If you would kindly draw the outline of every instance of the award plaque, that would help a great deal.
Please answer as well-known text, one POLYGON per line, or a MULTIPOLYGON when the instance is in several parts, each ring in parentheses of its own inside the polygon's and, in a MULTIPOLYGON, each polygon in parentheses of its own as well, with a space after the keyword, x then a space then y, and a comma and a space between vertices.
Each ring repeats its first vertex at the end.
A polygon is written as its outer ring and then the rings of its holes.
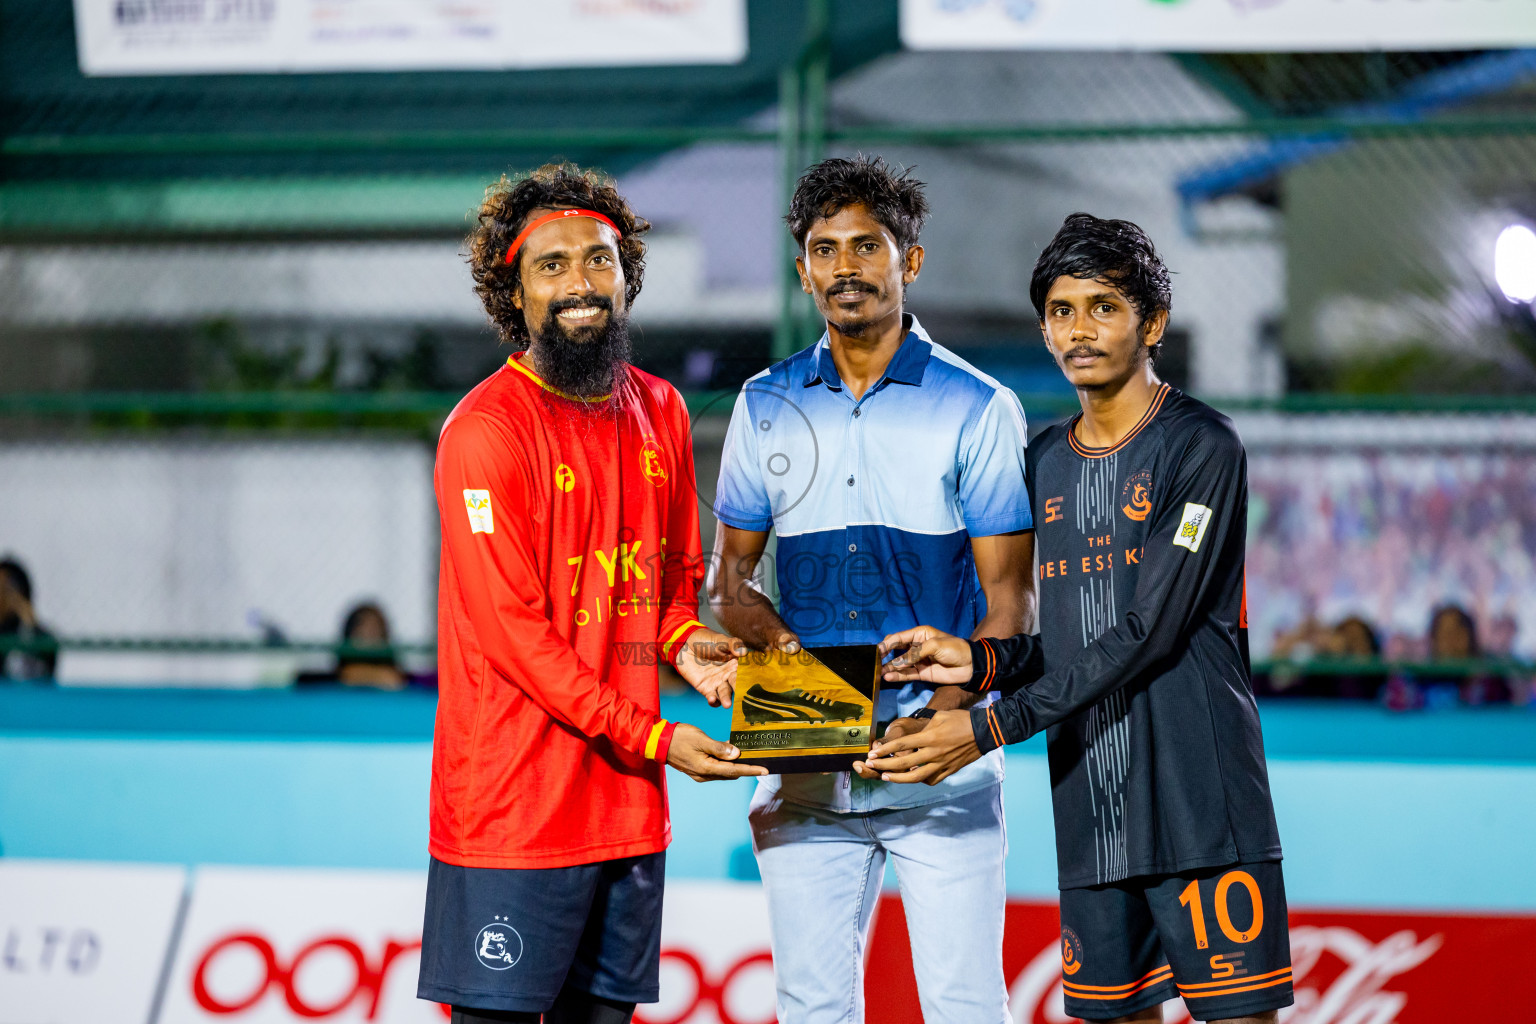
POLYGON ((794 655, 776 651, 750 653, 738 662, 730 740, 741 752, 739 763, 766 766, 771 773, 843 771, 867 755, 874 735, 882 665, 876 645, 849 646, 804 648, 794 655))

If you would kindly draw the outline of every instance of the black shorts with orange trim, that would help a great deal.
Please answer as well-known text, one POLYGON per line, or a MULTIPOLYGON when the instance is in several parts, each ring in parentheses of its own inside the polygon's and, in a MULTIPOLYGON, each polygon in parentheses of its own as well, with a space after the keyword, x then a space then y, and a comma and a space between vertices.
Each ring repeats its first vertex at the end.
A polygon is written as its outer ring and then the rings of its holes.
POLYGON ((1103 886, 1061 890, 1063 986, 1067 1014, 1086 1020, 1106 1020, 1130 1014, 1181 995, 1195 1020, 1206 1021, 1245 1016, 1292 1005, 1293 997, 1287 908, 1280 862, 1270 861, 1203 869, 1181 875, 1138 877, 1103 886))

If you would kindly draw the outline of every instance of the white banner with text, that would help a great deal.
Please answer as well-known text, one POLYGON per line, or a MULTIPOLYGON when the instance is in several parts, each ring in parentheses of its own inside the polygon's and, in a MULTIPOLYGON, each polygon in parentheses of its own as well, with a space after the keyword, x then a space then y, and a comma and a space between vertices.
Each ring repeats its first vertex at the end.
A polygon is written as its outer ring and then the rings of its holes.
POLYGON ((901 0, 901 38, 912 49, 1000 50, 1005 49, 1207 51, 1314 51, 1437 50, 1536 46, 1536 0, 901 0))
POLYGON ((0 860, 0 1020, 7 1024, 134 1024, 149 1021, 187 882, 183 867, 15 860, 0 860))
POLYGON ((79 65, 86 75, 132 75, 498 69, 736 63, 747 54, 746 0, 674 0, 664 3, 626 0, 467 0, 457 3, 427 3, 411 0, 74 0, 79 65))

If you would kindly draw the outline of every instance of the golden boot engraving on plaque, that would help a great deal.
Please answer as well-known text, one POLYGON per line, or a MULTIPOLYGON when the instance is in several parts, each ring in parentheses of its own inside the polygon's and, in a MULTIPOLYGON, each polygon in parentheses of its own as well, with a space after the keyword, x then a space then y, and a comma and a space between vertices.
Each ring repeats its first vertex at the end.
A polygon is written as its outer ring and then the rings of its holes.
POLYGON ((775 773, 845 770, 867 754, 874 735, 880 683, 880 658, 874 644, 839 647, 813 647, 791 655, 776 651, 750 653, 738 663, 730 741, 741 750, 740 763, 764 765, 775 773))

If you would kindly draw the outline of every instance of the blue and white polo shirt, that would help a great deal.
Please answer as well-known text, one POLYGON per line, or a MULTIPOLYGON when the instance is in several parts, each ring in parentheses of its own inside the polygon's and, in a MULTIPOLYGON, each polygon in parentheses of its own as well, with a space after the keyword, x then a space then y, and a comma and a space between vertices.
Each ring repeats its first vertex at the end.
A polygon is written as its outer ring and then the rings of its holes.
MULTIPOLYGON (((929 338, 916 319, 880 380, 857 402, 841 382, 826 338, 746 381, 736 401, 723 452, 714 512, 720 521, 735 528, 775 532, 777 549, 766 569, 779 594, 779 613, 806 646, 877 643, 890 632, 925 624, 967 637, 986 612, 969 539, 1033 528, 1024 478, 1026 426, 1016 395, 929 338)), ((768 776, 763 784, 777 787, 785 800, 848 811, 920 806, 996 783, 1003 775, 1000 749, 934 787, 869 782, 847 774, 768 776)), ((884 723, 926 706, 932 687, 911 684, 882 693, 878 715, 884 723)))

